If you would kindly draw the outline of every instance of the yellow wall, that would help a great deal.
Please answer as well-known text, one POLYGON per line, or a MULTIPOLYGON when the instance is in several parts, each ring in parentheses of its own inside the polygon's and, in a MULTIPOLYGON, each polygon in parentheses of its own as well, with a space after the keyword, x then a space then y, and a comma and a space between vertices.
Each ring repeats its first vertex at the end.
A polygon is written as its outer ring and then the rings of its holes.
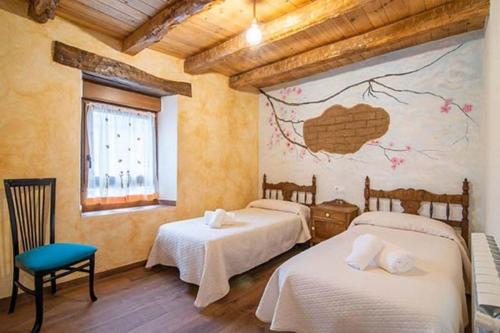
POLYGON ((32 177, 57 177, 56 240, 94 244, 99 248, 97 256, 97 270, 101 271, 145 259, 159 225, 168 221, 200 215, 204 210, 219 207, 230 209, 241 208, 257 196, 258 178, 258 96, 228 89, 227 77, 215 74, 192 76, 183 73, 183 61, 151 50, 146 50, 133 57, 118 52, 84 30, 60 18, 41 25, 24 17, 25 5, 5 4, 0 5, 10 11, 0 9, 0 182, 0 298, 10 293, 11 273, 11 256, 10 231, 2 179, 32 177), (178 199, 176 208, 157 208, 153 210, 104 216, 82 217, 79 207, 81 98, 82 83, 80 71, 52 62, 51 51, 53 39, 105 56, 128 63, 159 77, 192 82, 193 98, 178 97, 178 199))

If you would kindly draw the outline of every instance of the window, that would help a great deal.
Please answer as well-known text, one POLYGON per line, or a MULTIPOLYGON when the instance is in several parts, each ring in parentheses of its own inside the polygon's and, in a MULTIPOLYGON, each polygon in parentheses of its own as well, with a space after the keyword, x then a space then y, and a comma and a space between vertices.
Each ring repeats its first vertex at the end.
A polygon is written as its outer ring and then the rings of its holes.
POLYGON ((152 112, 148 112, 126 107, 117 106, 105 103, 84 101, 83 174, 82 207, 84 211, 118 208, 157 203, 158 193, 157 159, 156 146, 156 115, 152 112))
POLYGON ((82 162, 81 203, 83 212, 156 204, 175 205, 177 180, 177 105, 175 97, 171 96, 161 98, 142 94, 99 84, 95 82, 83 80, 82 126, 82 162), (161 169, 157 166, 161 163, 161 169))
POLYGON ((85 206, 89 206, 146 202, 150 202, 158 198, 156 163, 156 146, 155 115, 150 112, 142 112, 128 108, 99 103, 86 103, 86 122, 88 151, 86 156, 88 171, 85 206))

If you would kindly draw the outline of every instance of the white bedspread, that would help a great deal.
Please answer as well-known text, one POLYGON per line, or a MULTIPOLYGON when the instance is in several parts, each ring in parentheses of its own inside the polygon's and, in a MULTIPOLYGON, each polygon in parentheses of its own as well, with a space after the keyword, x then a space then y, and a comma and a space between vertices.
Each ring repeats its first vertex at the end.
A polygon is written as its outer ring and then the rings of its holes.
POLYGON ((297 214, 276 210, 256 208, 247 208, 242 210, 234 211, 237 223, 217 229, 213 229, 203 223, 203 218, 197 218, 178 222, 168 223, 160 227, 149 257, 146 267, 151 267, 157 264, 179 267, 180 277, 183 281, 198 285, 199 289, 194 305, 198 307, 204 307, 226 295, 230 291, 229 278, 253 268, 290 249, 298 242, 302 242, 308 239, 307 221, 297 214))
POLYGON ((345 232, 310 249, 288 260, 276 270, 268 283, 256 313, 258 318, 265 322, 271 322, 271 329, 282 331, 307 332, 385 332, 461 332, 467 323, 467 316, 460 244, 451 239, 414 231, 364 224, 352 226, 345 232), (416 268, 412 271, 400 275, 392 274, 373 266, 364 271, 355 270, 346 265, 345 259, 350 252, 354 240, 358 235, 370 233, 398 245, 414 254, 416 258, 416 268))

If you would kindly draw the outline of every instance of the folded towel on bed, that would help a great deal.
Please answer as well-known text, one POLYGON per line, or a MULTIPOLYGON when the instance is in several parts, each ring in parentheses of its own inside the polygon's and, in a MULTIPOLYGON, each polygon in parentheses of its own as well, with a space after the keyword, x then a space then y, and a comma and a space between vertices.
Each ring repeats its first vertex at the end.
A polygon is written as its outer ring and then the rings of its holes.
POLYGON ((346 258, 346 263, 350 266, 356 269, 360 270, 364 270, 368 265, 377 255, 381 251, 383 247, 383 243, 378 237, 371 234, 364 234, 357 237, 353 243, 352 253, 346 258))
POLYGON ((223 209, 217 209, 214 211, 205 211, 204 216, 204 223, 211 227, 212 228, 220 228, 225 225, 229 225, 234 223, 235 221, 235 214, 232 212, 227 212, 223 209))
POLYGON ((210 222, 213 218, 213 216, 215 212, 213 211, 205 211, 204 216, 204 224, 209 225, 210 222))
POLYGON ((409 252, 390 242, 383 241, 383 248, 375 258, 375 261, 378 266, 389 272, 394 274, 407 272, 414 268, 415 263, 415 259, 413 255, 409 252))

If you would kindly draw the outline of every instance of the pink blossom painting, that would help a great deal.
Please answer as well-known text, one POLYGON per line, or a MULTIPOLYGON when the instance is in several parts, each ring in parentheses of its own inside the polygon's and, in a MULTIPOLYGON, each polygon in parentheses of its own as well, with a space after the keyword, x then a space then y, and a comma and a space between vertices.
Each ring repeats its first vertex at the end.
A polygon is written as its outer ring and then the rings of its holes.
POLYGON ((284 154, 292 155, 301 160, 312 158, 316 162, 333 163, 337 160, 346 158, 354 161, 362 161, 357 156, 358 152, 364 149, 371 149, 380 153, 386 161, 390 170, 396 171, 410 164, 413 158, 419 157, 430 160, 436 160, 442 152, 442 147, 427 147, 417 142, 394 136, 389 140, 385 139, 387 133, 373 134, 362 133, 367 128, 371 130, 367 125, 372 119, 361 119, 370 115, 353 114, 343 120, 328 119, 318 126, 313 138, 308 137, 307 126, 312 120, 320 117, 302 117, 304 107, 309 111, 314 107, 325 109, 323 105, 331 106, 338 103, 337 99, 349 92, 359 89, 363 100, 370 99, 377 103, 384 101, 392 101, 393 109, 403 111, 411 103, 418 106, 419 100, 425 99, 427 105, 432 102, 433 108, 422 108, 421 112, 439 110, 440 117, 464 123, 464 133, 457 139, 449 139, 449 145, 463 143, 469 144, 470 126, 478 126, 473 118, 474 104, 462 96, 442 93, 438 90, 425 89, 407 88, 401 86, 405 77, 411 77, 431 67, 436 66, 461 48, 462 43, 414 69, 383 73, 341 86, 337 86, 324 97, 306 100, 305 95, 314 95, 314 91, 308 91, 305 86, 293 86, 280 89, 273 94, 260 90, 265 99, 265 107, 269 114, 266 122, 272 129, 267 146, 270 150, 281 149, 284 154), (366 139, 350 151, 351 144, 348 140, 353 137, 366 139), (327 147, 339 145, 350 149, 337 150, 327 147), (363 128, 353 128, 358 124, 364 123, 363 128), (398 77, 397 83, 390 80, 398 77), (326 140, 336 140, 331 142, 326 140))

